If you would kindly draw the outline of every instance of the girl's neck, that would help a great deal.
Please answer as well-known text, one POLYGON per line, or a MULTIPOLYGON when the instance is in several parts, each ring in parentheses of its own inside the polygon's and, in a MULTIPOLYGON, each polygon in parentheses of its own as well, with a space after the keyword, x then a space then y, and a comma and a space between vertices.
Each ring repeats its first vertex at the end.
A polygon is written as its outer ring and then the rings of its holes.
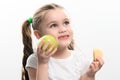
POLYGON ((61 48, 63 49, 58 49, 54 55, 52 57, 60 59, 62 59, 66 58, 70 56, 70 50, 67 48, 61 48))

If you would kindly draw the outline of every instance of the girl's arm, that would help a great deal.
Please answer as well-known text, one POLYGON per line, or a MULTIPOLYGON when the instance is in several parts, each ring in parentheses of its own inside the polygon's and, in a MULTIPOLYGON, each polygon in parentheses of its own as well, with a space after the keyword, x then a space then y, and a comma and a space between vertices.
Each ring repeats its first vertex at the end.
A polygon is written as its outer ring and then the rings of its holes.
POLYGON ((29 76, 29 80, 48 80, 48 65, 46 64, 38 64, 37 69, 37 70, 33 68, 29 67, 28 66, 27 70, 29 76))
POLYGON ((48 66, 49 58, 56 52, 57 48, 55 49, 54 50, 54 45, 50 46, 52 47, 50 48, 47 50, 46 50, 49 44, 51 43, 47 42, 42 48, 43 42, 42 40, 40 44, 41 45, 39 45, 37 50, 38 62, 36 74, 36 80, 48 80, 48 66))
POLYGON ((29 79, 30 80, 36 80, 36 69, 29 67, 26 68, 28 73, 29 79))
POLYGON ((81 76, 80 80, 95 80, 95 76, 89 77, 89 76, 85 74, 81 76))
POLYGON ((86 73, 81 76, 80 80, 95 80, 95 76, 96 72, 100 70, 104 63, 103 59, 101 57, 97 57, 99 58, 95 58, 97 59, 93 61, 90 65, 86 73))
POLYGON ((48 63, 39 63, 37 69, 36 76, 36 80, 48 80, 48 63))

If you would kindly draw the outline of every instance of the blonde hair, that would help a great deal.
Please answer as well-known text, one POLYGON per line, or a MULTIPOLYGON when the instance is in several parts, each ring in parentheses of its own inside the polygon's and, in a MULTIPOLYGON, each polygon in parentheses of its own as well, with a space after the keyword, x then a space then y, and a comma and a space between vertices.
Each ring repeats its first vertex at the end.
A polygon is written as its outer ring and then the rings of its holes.
MULTIPOLYGON (((24 55, 23 56, 22 65, 23 63, 22 68, 22 80, 29 80, 29 77, 27 72, 25 68, 26 63, 27 59, 29 56, 30 55, 33 53, 32 42, 31 33, 31 29, 30 24, 28 20, 27 20, 23 23, 22 28, 22 38, 24 47, 23 50, 24 55)), ((33 16, 32 26, 33 30, 39 30, 39 26, 40 26, 43 19, 47 11, 59 8, 61 9, 65 9, 61 6, 53 3, 45 5, 43 7, 39 8, 33 16)), ((74 42, 72 41, 70 45, 69 44, 68 49, 73 50, 74 48, 74 42)))

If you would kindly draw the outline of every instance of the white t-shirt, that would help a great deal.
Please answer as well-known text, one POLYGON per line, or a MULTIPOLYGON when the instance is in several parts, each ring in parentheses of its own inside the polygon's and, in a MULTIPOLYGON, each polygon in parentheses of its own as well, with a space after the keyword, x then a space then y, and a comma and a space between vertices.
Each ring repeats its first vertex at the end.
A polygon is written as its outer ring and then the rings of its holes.
MULTIPOLYGON (((85 73, 88 68, 90 64, 89 62, 85 57, 79 50, 79 52, 77 51, 71 51, 71 56, 67 57, 69 58, 61 59, 56 59, 51 57, 49 61, 49 67, 48 71, 49 75, 49 80, 79 80, 81 75, 85 73)), ((29 67, 31 67, 36 69, 37 67, 37 55, 35 54, 33 54, 29 56, 27 60, 26 68, 29 67)))

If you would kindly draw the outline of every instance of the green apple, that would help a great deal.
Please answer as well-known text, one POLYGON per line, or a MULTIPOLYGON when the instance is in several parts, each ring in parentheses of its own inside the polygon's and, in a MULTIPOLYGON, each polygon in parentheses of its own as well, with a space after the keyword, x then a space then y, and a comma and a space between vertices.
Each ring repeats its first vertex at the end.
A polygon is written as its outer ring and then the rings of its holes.
POLYGON ((53 36, 49 35, 45 35, 39 39, 38 42, 38 46, 42 39, 44 42, 43 47, 49 40, 50 43, 46 50, 48 50, 53 44, 55 49, 56 47, 57 49, 58 45, 57 41, 53 36))

